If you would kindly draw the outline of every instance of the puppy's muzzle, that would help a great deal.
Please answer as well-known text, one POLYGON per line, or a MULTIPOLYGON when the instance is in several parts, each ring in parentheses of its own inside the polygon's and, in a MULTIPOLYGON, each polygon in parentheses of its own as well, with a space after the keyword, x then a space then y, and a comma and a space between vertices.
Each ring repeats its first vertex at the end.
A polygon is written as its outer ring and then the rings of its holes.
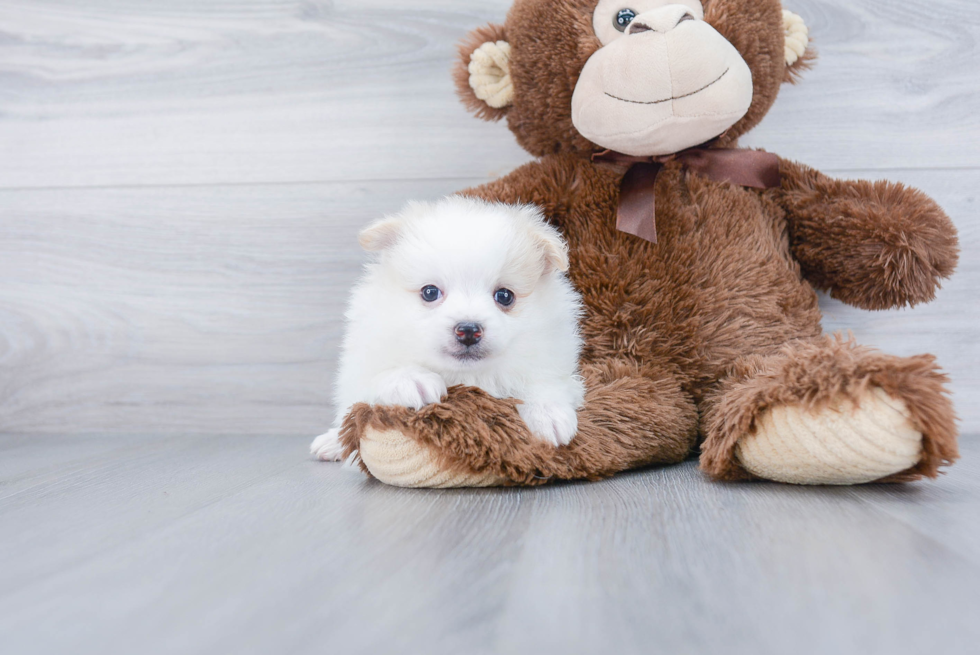
POLYGON ((482 326, 476 323, 468 322, 461 322, 455 326, 454 331, 457 342, 467 347, 473 346, 481 341, 483 333, 482 326))

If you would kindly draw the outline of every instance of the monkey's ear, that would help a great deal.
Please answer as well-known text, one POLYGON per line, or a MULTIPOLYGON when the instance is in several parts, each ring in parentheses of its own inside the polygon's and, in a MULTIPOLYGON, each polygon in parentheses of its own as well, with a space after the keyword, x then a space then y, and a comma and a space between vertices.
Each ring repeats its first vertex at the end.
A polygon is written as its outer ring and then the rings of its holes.
POLYGON ((376 252, 384 250, 393 246, 401 234, 403 225, 401 219, 388 217, 373 222, 361 231, 358 237, 359 243, 365 251, 376 252))
POLYGON ((465 106, 479 118, 490 121, 497 121, 505 116, 514 99, 514 91, 510 73, 510 45, 506 39, 503 25, 489 24, 472 31, 459 46, 459 57, 453 73, 457 91, 465 106))
POLYGON ((816 54, 810 46, 809 31, 802 17, 790 11, 783 10, 783 26, 785 38, 785 45, 784 50, 786 65, 785 82, 794 83, 798 81, 803 71, 809 69, 816 58, 816 54))

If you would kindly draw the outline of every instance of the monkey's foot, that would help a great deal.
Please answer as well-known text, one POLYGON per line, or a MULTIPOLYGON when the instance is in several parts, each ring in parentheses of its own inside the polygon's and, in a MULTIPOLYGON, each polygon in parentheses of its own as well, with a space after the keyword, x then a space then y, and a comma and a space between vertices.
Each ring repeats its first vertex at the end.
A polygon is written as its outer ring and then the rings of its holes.
POLYGON ((706 438, 702 446, 701 467, 713 477, 728 480, 759 478, 798 484, 850 484, 909 481, 938 475, 940 467, 951 464, 957 457, 955 415, 945 387, 947 380, 930 356, 894 357, 841 338, 823 337, 811 340, 790 342, 768 355, 747 357, 733 365, 732 375, 721 384, 715 396, 707 399, 704 425, 706 438))
POLYGON ((376 479, 387 484, 400 487, 425 488, 487 487, 505 485, 508 480, 491 472, 476 472, 447 467, 440 461, 437 453, 415 441, 396 429, 376 429, 368 426, 364 431, 359 444, 359 456, 364 465, 376 479))
POLYGON ((763 412, 757 420, 755 431, 741 438, 735 448, 736 457, 747 471, 758 477, 786 483, 843 485, 860 484, 882 479, 914 467, 922 456, 922 433, 912 425, 910 412, 903 401, 890 396, 879 387, 872 387, 857 401, 843 395, 821 410, 812 411, 798 405, 778 405, 763 412))

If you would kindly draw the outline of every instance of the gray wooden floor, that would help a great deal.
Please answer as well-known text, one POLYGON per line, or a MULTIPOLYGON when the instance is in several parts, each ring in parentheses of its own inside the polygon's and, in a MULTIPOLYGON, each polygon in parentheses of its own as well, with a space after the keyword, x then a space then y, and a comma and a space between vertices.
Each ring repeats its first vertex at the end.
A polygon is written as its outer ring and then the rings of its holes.
POLYGON ((977 652, 980 597, 980 292, 980 5, 974 0, 784 0, 809 23, 822 58, 799 86, 786 89, 764 124, 744 141, 843 176, 900 180, 922 188, 942 203, 960 229, 963 254, 959 271, 930 306, 868 314, 823 298, 827 329, 852 329, 860 340, 898 354, 933 352, 950 375, 963 433, 964 459, 937 483, 846 489, 804 489, 767 484, 721 485, 704 481, 693 464, 627 474, 602 483, 524 490, 415 492, 392 489, 306 457, 306 444, 330 420, 329 394, 346 295, 363 259, 353 237, 363 224, 413 198, 434 198, 503 174, 527 160, 503 125, 477 122, 455 100, 449 75, 454 43, 477 24, 501 20, 511 0, 262 0, 0 0, 0 653, 304 652, 649 652, 860 653, 977 652))
POLYGON ((339 466, 318 464, 303 457, 304 438, 247 436, 91 437, 9 437, 0 444, 0 642, 3 653, 861 653, 976 653, 980 629, 980 440, 968 441, 964 461, 936 484, 812 489, 765 483, 718 484, 705 481, 693 464, 629 473, 605 482, 520 490, 421 491, 390 488, 339 466))

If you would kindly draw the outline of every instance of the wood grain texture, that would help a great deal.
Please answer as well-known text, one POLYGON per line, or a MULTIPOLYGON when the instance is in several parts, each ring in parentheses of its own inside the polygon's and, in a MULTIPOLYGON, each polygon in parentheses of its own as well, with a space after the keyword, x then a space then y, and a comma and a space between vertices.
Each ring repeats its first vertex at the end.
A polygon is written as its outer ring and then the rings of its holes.
POLYGON ((419 653, 767 653, 894 655, 940 651, 952 655, 975 653, 980 607, 980 467, 980 440, 966 442, 964 462, 937 483, 845 489, 803 488, 768 483, 720 484, 706 481, 693 464, 629 473, 605 482, 510 490, 422 491, 389 488, 335 465, 308 461, 305 438, 235 437, 2 437, 0 445, 0 642, 9 653, 419 653))
MULTIPOLYGON (((209 187, 0 191, 0 280, 0 367, 0 427, 9 432, 170 433, 317 434, 330 421, 330 393, 348 290, 359 274, 363 257, 356 245, 356 231, 372 218, 397 209, 408 197, 436 198, 477 180, 209 187)), ((828 330, 853 329, 860 341, 899 354, 934 353, 953 377, 957 406, 967 431, 980 432, 980 346, 976 337, 980 316, 980 263, 971 254, 980 251, 980 231, 966 228, 962 234, 965 257, 958 275, 948 282, 935 302, 909 310, 869 313, 824 298, 828 330)), ((958 221, 968 225, 980 174, 901 171, 888 176, 921 186, 937 197, 958 221)))
POLYGON ((527 157, 510 138, 499 138, 503 127, 482 124, 466 115, 452 93, 450 73, 455 43, 472 27, 503 15, 509 2, 398 2, 214 1, 172 0, 156 3, 111 0, 77 3, 30 0, 7 0, 0 5, 0 24, 11 37, 0 41, 0 151, 13 156, 0 159, 0 187, 37 187, 290 182, 484 176, 504 172, 527 157))
MULTIPOLYGON (((510 0, 388 2, 269 0, 264 2, 171 0, 149 3, 133 0, 92 0, 82 3, 47 0, 5 0, 0 7, 0 139, 0 187, 35 187, 292 182, 486 176, 503 173, 527 159, 502 124, 486 125, 469 117, 455 99, 449 74, 456 42, 479 23, 502 20, 510 0)), ((822 59, 799 86, 787 88, 769 117, 747 142, 824 169, 960 168, 980 166, 980 152, 964 144, 980 143, 980 88, 976 83, 980 49, 980 4, 970 0, 909 3, 903 0, 787 0, 786 5, 806 18, 822 59)))
MULTIPOLYGON (((9 0, 0 5, 0 129, 0 325, 0 429, 23 432, 82 432, 311 433, 324 425, 342 307, 361 260, 352 237, 362 224, 412 197, 431 198, 491 178, 528 159, 504 127, 474 121, 454 101, 448 73, 455 41, 479 22, 501 19, 510 0, 469 3, 423 0, 408 7, 382 2, 139 2, 99 0, 91 3, 9 0)), ((953 0, 922 6, 876 0, 800 2, 791 7, 806 16, 823 59, 802 85, 788 88, 751 142, 844 176, 893 178, 921 186, 943 203, 963 233, 963 262, 934 304, 906 312, 863 313, 826 300, 827 329, 853 329, 861 340, 901 354, 934 351, 952 375, 965 431, 980 430, 978 239, 975 193, 980 177, 977 149, 961 147, 977 139, 980 98, 971 76, 978 63, 976 3, 953 0)))
POLYGON ((348 293, 364 261, 355 234, 368 220, 400 208, 407 197, 437 197, 466 184, 460 180, 404 183, 18 191, 0 192, 0 214, 5 217, 0 233, 0 328, 0 425, 5 431, 150 433, 154 432, 315 434, 329 424, 332 379, 348 293))
POLYGON ((973 653, 980 638, 980 438, 980 229, 976 199, 980 181, 980 6, 972 0, 785 0, 808 21, 822 60, 798 87, 787 87, 772 113, 746 141, 845 177, 888 178, 919 186, 942 202, 962 232, 963 262, 934 303, 913 310, 866 313, 823 298, 827 329, 853 329, 861 341, 900 354, 934 352, 951 376, 963 429, 963 460, 936 483, 842 489, 707 483, 693 464, 629 473, 607 482, 521 490, 411 491, 385 487, 341 468, 308 461, 305 446, 330 420, 329 395, 346 296, 363 260, 354 238, 361 225, 413 198, 434 198, 507 172, 528 159, 503 125, 476 122, 455 101, 449 76, 454 43, 477 24, 501 20, 511 0, 336 0, 164 0, 3 0, 0 5, 0 647, 2 653, 596 653, 921 653, 973 653))

